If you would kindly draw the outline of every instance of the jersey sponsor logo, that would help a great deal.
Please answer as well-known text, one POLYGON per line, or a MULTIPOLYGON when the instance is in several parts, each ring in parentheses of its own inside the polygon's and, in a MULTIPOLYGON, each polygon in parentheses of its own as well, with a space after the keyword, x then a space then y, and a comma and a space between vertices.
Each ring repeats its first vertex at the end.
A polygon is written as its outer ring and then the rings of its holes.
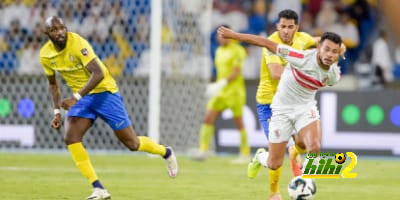
POLYGON ((72 62, 76 61, 75 60, 73 56, 71 55, 73 54, 69 54, 69 60, 72 62))
POLYGON ((117 128, 120 128, 124 123, 126 121, 122 120, 121 122, 115 124, 116 129, 117 128))
POLYGON ((317 111, 315 109, 311 109, 310 112, 310 118, 312 118, 312 119, 317 117, 317 111))
POLYGON ((88 54, 88 50, 85 48, 81 49, 81 51, 82 55, 87 56, 88 54))
POLYGON ((281 134, 280 135, 280 131, 281 130, 277 129, 273 131, 275 132, 274 133, 276 138, 280 138, 281 134))
POLYGON ((279 48, 279 50, 278 50, 280 54, 284 57, 286 57, 289 53, 289 49, 285 48, 281 48, 283 47, 279 48))

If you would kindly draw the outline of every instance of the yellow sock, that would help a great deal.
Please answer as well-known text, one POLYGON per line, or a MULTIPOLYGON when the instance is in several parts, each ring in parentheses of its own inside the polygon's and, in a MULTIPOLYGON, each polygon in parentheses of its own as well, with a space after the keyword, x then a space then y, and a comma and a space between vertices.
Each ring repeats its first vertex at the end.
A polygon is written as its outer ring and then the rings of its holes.
POLYGON ((249 148, 247 137, 247 133, 245 129, 241 129, 243 130, 240 130, 240 155, 244 156, 248 156, 250 153, 250 146, 249 148))
POLYGON ((150 153, 155 154, 162 156, 165 156, 166 152, 166 147, 155 142, 148 137, 144 136, 138 136, 140 142, 139 149, 137 150, 146 152, 150 153))
POLYGON ((302 148, 301 147, 296 144, 296 145, 293 146, 293 148, 291 148, 290 154, 293 155, 294 159, 295 158, 300 154, 302 154, 307 150, 302 148))
POLYGON ((209 149, 209 145, 212 135, 213 137, 214 131, 214 127, 213 125, 203 124, 201 128, 200 135, 200 150, 204 151, 208 151, 209 149))
POLYGON ((279 193, 279 183, 281 172, 282 167, 279 167, 279 168, 275 170, 269 169, 269 174, 270 186, 270 190, 271 194, 275 194, 279 193))
POLYGON ((94 170, 92 165, 88 154, 81 142, 77 143, 76 143, 68 145, 68 149, 76 165, 80 171, 82 175, 88 179, 89 179, 90 183, 92 183, 98 179, 98 178, 94 170))

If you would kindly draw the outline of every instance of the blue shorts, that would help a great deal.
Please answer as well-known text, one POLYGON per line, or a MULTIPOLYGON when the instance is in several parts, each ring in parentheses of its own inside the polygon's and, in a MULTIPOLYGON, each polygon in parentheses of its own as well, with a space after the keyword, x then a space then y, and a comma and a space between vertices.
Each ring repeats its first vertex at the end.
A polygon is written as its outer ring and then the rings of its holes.
POLYGON ((96 120, 97 117, 99 117, 105 121, 113 130, 120 130, 132 125, 124 105, 123 100, 119 92, 115 93, 105 92, 101 92, 103 93, 89 94, 84 96, 73 106, 72 106, 65 116, 70 117, 79 117, 83 118, 96 120))
POLYGON ((268 141, 269 125, 269 121, 272 115, 272 111, 270 107, 270 104, 258 104, 257 102, 256 108, 257 106, 257 111, 259 120, 262 126, 267 139, 268 141))

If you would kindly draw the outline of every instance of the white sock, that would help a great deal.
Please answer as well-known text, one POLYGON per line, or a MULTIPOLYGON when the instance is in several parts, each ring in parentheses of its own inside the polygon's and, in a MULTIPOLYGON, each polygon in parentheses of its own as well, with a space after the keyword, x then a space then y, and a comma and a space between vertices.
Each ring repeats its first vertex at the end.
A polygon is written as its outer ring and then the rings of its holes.
POLYGON ((268 152, 265 152, 257 154, 257 159, 260 163, 260 164, 266 168, 268 167, 267 164, 267 162, 269 154, 268 152))

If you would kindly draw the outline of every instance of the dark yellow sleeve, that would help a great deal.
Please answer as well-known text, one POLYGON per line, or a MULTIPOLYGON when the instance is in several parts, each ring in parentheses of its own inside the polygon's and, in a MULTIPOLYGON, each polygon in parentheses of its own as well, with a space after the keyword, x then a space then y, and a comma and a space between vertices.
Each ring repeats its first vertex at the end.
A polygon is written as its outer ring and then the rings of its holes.
POLYGON ((263 48, 263 55, 261 55, 265 58, 265 62, 267 66, 268 65, 272 63, 276 63, 281 64, 285 62, 278 56, 269 51, 265 48, 263 48))
POLYGON ((44 70, 45 74, 48 76, 53 76, 55 74, 55 70, 51 68, 49 64, 47 59, 40 57, 40 61, 44 70))
POLYGON ((314 37, 313 37, 307 33, 301 32, 301 36, 305 42, 304 49, 308 49, 312 47, 316 47, 317 45, 315 40, 314 37))
POLYGON ((83 38, 79 36, 79 40, 77 41, 77 45, 74 50, 79 52, 76 52, 77 57, 79 58, 83 66, 87 66, 87 64, 95 58, 97 58, 97 56, 94 51, 91 45, 83 38))

